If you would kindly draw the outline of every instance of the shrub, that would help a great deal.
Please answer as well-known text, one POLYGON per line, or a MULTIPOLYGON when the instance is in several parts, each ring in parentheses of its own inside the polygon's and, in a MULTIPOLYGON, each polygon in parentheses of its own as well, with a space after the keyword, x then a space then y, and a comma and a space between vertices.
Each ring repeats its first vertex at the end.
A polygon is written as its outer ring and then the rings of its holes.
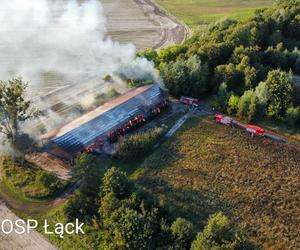
POLYGON ((194 225, 190 222, 182 218, 177 218, 173 223, 171 226, 171 228, 172 234, 175 239, 178 246, 180 246, 185 249, 189 248, 191 243, 195 236, 195 230, 194 225))
POLYGON ((287 109, 286 115, 285 119, 289 126, 290 125, 292 127, 296 127, 296 123, 297 125, 300 121, 300 107, 291 107, 287 109))
POLYGON ((196 240, 192 244, 191 250, 201 250, 222 249, 231 250, 246 249, 250 249, 250 246, 243 232, 238 229, 232 225, 227 217, 221 212, 213 214, 209 219, 207 224, 202 232, 198 233, 196 240))
POLYGON ((160 128, 155 128, 153 129, 149 129, 151 130, 145 132, 139 133, 129 136, 123 137, 118 144, 117 149, 117 154, 116 152, 117 157, 123 161, 128 162, 139 160, 140 158, 145 156, 147 154, 152 151, 152 149, 154 146, 162 136, 164 132, 164 129, 160 128))
POLYGON ((36 179, 38 183, 41 183, 45 188, 49 188, 50 191, 54 193, 64 188, 65 185, 54 175, 56 174, 41 171, 39 172, 38 173, 36 179))
POLYGON ((234 95, 232 94, 229 99, 227 105, 227 110, 228 114, 233 115, 237 113, 239 100, 239 96, 234 95))

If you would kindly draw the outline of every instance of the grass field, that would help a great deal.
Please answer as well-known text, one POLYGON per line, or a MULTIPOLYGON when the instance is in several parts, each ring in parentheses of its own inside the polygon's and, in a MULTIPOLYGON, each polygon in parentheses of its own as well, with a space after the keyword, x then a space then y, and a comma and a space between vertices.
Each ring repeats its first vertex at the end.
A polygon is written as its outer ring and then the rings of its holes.
POLYGON ((0 187, 5 188, 18 197, 22 200, 31 202, 47 200, 51 200, 64 191, 68 183, 59 179, 54 175, 49 173, 42 170, 36 169, 26 164, 22 165, 14 162, 9 156, 0 157, 0 167, 2 171, 2 181, 0 187))
POLYGON ((222 18, 229 17, 237 19, 243 19, 248 17, 252 15, 256 9, 262 8, 270 6, 274 3, 274 0, 156 0, 157 3, 177 17, 191 27, 196 28, 200 25, 204 25, 222 18))
POLYGON ((142 185, 158 196, 161 203, 170 206, 170 210, 177 216, 181 216, 192 221, 201 228, 206 221, 209 215, 215 212, 222 211, 234 221, 239 223, 248 230, 254 242, 266 249, 295 249, 299 248, 300 237, 298 227, 300 223, 299 219, 300 209, 299 181, 300 171, 300 150, 296 145, 285 145, 276 143, 266 139, 258 138, 252 138, 247 134, 239 130, 217 124, 209 117, 202 120, 198 118, 193 118, 187 122, 184 128, 173 138, 164 144, 143 163, 143 167, 131 175, 142 185))

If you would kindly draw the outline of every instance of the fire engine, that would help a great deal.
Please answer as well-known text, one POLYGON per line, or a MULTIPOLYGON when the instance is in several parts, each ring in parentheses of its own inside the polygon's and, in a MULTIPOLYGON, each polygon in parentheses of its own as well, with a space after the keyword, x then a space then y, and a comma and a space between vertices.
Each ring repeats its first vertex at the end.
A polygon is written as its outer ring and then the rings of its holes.
POLYGON ((220 115, 216 115, 215 117, 215 121, 222 124, 227 125, 231 125, 233 121, 233 119, 229 117, 225 116, 218 114, 220 115))
POLYGON ((264 136, 265 132, 266 131, 262 128, 257 126, 251 125, 250 124, 246 126, 246 131, 250 133, 251 135, 255 135, 254 134, 258 136, 264 136))
POLYGON ((265 134, 265 130, 262 128, 254 125, 241 123, 229 117, 221 115, 222 114, 217 114, 214 118, 216 122, 226 125, 233 125, 242 129, 244 129, 252 135, 260 136, 264 136, 265 134))
POLYGON ((180 103, 191 106, 196 106, 196 108, 199 104, 199 100, 196 98, 194 98, 182 96, 180 99, 180 103))

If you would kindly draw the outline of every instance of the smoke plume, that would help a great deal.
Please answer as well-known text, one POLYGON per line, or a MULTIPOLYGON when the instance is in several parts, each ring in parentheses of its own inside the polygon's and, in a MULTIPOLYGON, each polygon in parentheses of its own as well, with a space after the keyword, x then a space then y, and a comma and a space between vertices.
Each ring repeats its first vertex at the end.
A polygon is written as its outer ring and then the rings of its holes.
MULTIPOLYGON (((106 23, 101 2, 97 0, 31 0, 27 1, 21 0, 1 0, 0 15, 0 79, 5 80, 12 77, 22 76, 29 84, 30 98, 34 97, 37 104, 44 110, 59 106, 63 102, 72 105, 68 102, 79 102, 81 97, 86 99, 82 101, 86 106, 87 100, 82 93, 99 89, 103 85, 103 89, 108 87, 102 80, 105 75, 122 74, 133 79, 158 79, 153 64, 145 59, 135 58, 136 50, 134 44, 120 44, 106 35, 106 23)), ((53 124, 50 129, 58 125, 57 123, 60 119, 54 117, 53 124)), ((49 126, 49 120, 43 124, 49 126)), ((54 115, 49 110, 48 115, 54 115)), ((65 114, 62 120, 66 121, 65 114)))
MULTIPOLYGON (((69 0, 32 0, 28 1, 20 0, 1 0, 0 17, 1 24, 0 31, 0 51, 1 57, 0 78, 6 79, 12 76, 22 76, 33 84, 38 84, 42 81, 41 77, 50 72, 61 76, 72 82, 87 79, 91 79, 115 72, 125 65, 138 64, 135 60, 135 47, 131 44, 121 44, 114 42, 106 36, 105 19, 100 1, 96 0, 87 0, 83 1, 69 0)), ((144 62, 147 68, 153 66, 144 62)), ((148 68, 146 73, 149 74, 148 68)), ((143 67, 139 73, 143 71, 143 67)))

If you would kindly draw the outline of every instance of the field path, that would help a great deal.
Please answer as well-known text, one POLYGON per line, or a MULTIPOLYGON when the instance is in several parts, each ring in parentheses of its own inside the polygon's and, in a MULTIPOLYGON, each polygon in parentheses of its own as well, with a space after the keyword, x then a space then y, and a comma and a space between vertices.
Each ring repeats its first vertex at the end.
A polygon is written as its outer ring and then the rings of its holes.
MULTIPOLYGON (((43 236, 39 233, 35 231, 31 230, 29 234, 25 233, 25 234, 20 235, 14 232, 8 234, 4 234, 0 229, 0 243, 1 241, 0 249, 3 250, 54 250, 59 249, 54 246, 43 236)), ((6 219, 8 219, 14 222, 19 219, 13 212, 9 210, 5 203, 0 200, 0 220, 1 222, 6 219)), ((8 231, 9 229, 7 226, 3 228, 8 231)))
POLYGON ((162 30, 162 34, 160 40, 157 44, 152 47, 156 49, 163 48, 175 44, 180 44, 186 39, 191 36, 191 30, 187 26, 183 24, 174 17, 164 11, 158 4, 151 0, 134 0, 137 4, 137 5, 141 7, 146 15, 152 20, 159 23, 162 30))
POLYGON ((121 43, 133 43, 139 51, 151 47, 157 49, 169 46, 170 45, 182 43, 191 33, 188 27, 181 23, 174 17, 168 14, 166 14, 164 10, 152 0, 100 0, 104 10, 104 14, 107 20, 106 26, 108 36, 112 37, 112 39, 121 43))

